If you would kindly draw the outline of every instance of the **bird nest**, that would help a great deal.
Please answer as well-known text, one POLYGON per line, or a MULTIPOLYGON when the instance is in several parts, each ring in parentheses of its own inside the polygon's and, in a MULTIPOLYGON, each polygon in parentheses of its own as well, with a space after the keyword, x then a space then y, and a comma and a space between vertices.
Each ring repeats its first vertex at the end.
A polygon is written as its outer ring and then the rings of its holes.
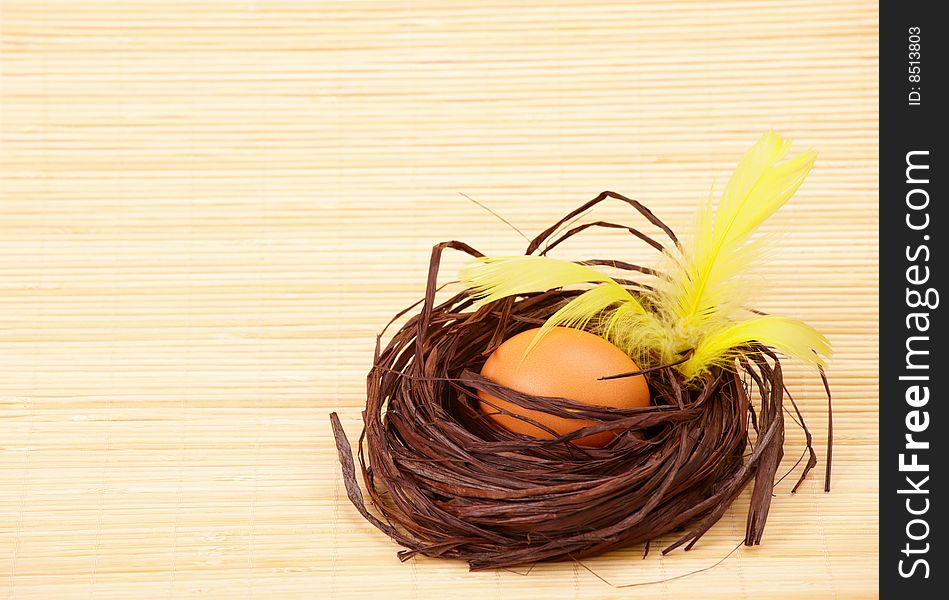
MULTIPOLYGON (((785 387, 780 359, 766 346, 750 345, 730 367, 713 369, 699 384, 685 382, 673 363, 642 370, 650 388, 651 406, 631 409, 602 408, 561 398, 530 396, 491 382, 478 374, 486 358, 501 342, 524 330, 536 327, 578 292, 561 289, 500 300, 476 309, 467 291, 436 304, 437 278, 443 250, 452 249, 477 257, 482 254, 466 244, 452 240, 433 248, 425 298, 392 321, 418 308, 382 349, 380 333, 368 382, 368 393, 357 455, 371 503, 367 503, 358 482, 351 447, 335 413, 331 419, 348 496, 363 517, 407 549, 398 554, 403 561, 417 554, 466 560, 472 570, 588 557, 616 548, 646 543, 676 531, 681 535, 662 551, 693 547, 753 480, 744 544, 756 545, 762 538, 785 440, 785 412, 805 430, 808 459, 794 491, 817 461, 810 434, 785 387), (553 439, 534 439, 503 429, 478 406, 478 390, 514 404, 558 416, 590 420, 595 424, 553 439), (576 438, 604 431, 620 432, 609 445, 598 449, 575 444, 576 438), (784 407, 788 398, 794 413, 784 407)), ((628 203, 678 244, 675 234, 639 202, 606 191, 569 214, 532 240, 527 253, 545 252, 588 227, 622 228, 661 252, 663 245, 636 229, 602 221, 572 226, 592 206, 609 197, 628 203)), ((628 271, 630 277, 654 274, 647 268, 613 260, 585 261, 628 271)), ((643 285, 627 278, 620 281, 633 292, 643 285)), ((513 415, 541 428, 546 426, 519 415, 513 415)))

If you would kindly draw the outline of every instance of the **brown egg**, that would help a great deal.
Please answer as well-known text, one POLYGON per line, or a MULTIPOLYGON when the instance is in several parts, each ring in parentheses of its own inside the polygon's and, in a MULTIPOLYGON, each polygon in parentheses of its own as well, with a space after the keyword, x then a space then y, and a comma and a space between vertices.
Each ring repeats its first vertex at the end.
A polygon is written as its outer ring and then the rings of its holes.
MULTIPOLYGON (((648 386, 643 375, 611 380, 599 380, 604 376, 641 370, 634 361, 620 349, 602 337, 577 329, 558 327, 551 329, 525 356, 525 351, 540 329, 533 329, 520 333, 505 341, 491 354, 481 370, 482 376, 494 382, 521 392, 537 396, 560 397, 599 406, 622 408, 647 407, 650 399, 648 386)), ((546 431, 512 416, 500 414, 485 399, 509 412, 527 417, 545 425, 562 435, 595 423, 589 420, 557 417, 541 411, 526 409, 479 390, 480 408, 500 425, 513 432, 544 439, 555 437, 546 431)), ((611 430, 575 439, 574 443, 590 447, 603 447, 616 436, 611 430)))

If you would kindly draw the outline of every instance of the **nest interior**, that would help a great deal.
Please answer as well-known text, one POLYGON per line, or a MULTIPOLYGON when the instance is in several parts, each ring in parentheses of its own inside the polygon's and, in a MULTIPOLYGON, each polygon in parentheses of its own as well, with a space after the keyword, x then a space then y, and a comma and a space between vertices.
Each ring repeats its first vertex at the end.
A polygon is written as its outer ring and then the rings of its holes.
MULTIPOLYGON (((330 416, 349 499, 364 517, 406 549, 398 554, 403 561, 416 554, 466 560, 472 570, 506 567, 543 561, 582 559, 618 547, 647 543, 674 531, 682 534, 662 551, 694 545, 753 480, 744 544, 759 544, 768 514, 777 470, 783 456, 786 390, 778 357, 765 346, 749 346, 731 368, 714 370, 698 385, 686 386, 673 364, 643 370, 651 391, 651 407, 635 409, 600 408, 565 399, 529 396, 491 382, 477 374, 492 349, 516 333, 539 325, 577 291, 557 290, 501 300, 476 310, 466 291, 436 304, 437 279, 442 253, 448 248, 481 257, 480 253, 462 242, 445 242, 433 248, 425 297, 392 320, 418 309, 382 348, 379 334, 356 455, 370 502, 366 501, 357 478, 352 449, 335 413, 330 416), (499 426, 477 407, 478 389, 516 404, 560 416, 586 418, 595 424, 564 436, 541 440, 515 434, 499 426), (574 445, 575 438, 608 429, 620 434, 604 449, 574 445)), ((599 221, 569 226, 595 204, 611 197, 627 203, 678 244, 675 234, 639 202, 606 191, 569 214, 532 240, 527 252, 544 253, 588 227, 623 228, 661 252, 663 245, 632 227, 599 221)), ((808 458, 797 485, 818 462, 809 434, 792 399, 796 422, 804 428, 808 458)), ((650 269, 614 260, 584 261, 647 274, 650 269)), ((639 284, 622 279, 634 293, 639 284)))

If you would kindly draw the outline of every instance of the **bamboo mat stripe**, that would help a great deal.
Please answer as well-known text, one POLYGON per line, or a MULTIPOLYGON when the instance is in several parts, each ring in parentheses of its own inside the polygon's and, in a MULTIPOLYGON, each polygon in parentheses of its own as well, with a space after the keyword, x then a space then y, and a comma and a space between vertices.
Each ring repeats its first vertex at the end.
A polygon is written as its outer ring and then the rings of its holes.
MULTIPOLYGON (((711 0, 648 1, 308 1, 0 0, 0 598, 440 598, 850 598, 872 597, 877 585, 878 16, 876 2, 711 0), (792 496, 793 475, 779 484, 761 547, 732 549, 744 535, 746 494, 692 551, 642 557, 641 546, 577 563, 537 565, 531 571, 468 573, 464 564, 424 558, 399 563, 396 546, 357 515, 343 489, 327 414, 337 410, 350 436, 357 436, 375 336, 393 314, 421 297, 431 245, 456 238, 495 255, 524 251, 521 235, 461 194, 477 199, 530 236, 606 188, 640 199, 679 232, 688 228, 695 205, 723 185, 740 154, 769 127, 819 153, 818 163, 797 196, 762 229, 772 246, 757 278, 767 283, 760 308, 804 318, 826 333, 836 349, 829 370, 835 405, 834 485, 825 495, 819 470, 792 496), (663 580, 645 587, 610 587, 616 585, 663 580)), ((583 233, 556 253, 565 258, 612 257, 649 262, 652 253, 619 232, 583 233)), ((792 363, 786 375, 823 459, 827 421, 819 377, 792 363)), ((802 433, 790 428, 782 473, 791 469, 805 446, 802 433)), ((620 205, 606 204, 590 217, 643 224, 620 205)), ((462 258, 448 254, 442 280, 450 281, 462 258)))

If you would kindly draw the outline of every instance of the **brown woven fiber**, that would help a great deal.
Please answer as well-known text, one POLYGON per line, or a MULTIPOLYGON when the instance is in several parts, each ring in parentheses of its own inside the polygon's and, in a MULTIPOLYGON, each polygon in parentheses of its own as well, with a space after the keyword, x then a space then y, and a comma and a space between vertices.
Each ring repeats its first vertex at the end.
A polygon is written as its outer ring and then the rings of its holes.
MULTIPOLYGON (((335 413, 330 415, 349 498, 364 517, 407 549, 398 554, 404 560, 416 554, 467 560, 472 570, 515 566, 539 561, 580 559, 614 548, 648 542, 673 531, 683 532, 663 553, 684 545, 687 550, 717 521, 746 486, 754 480, 744 543, 751 546, 760 542, 785 441, 785 391, 779 358, 765 346, 750 346, 730 368, 713 370, 699 385, 686 386, 673 364, 643 370, 651 391, 651 407, 635 409, 600 408, 562 398, 533 397, 496 384, 478 374, 488 355, 502 342, 520 331, 538 326, 578 291, 556 290, 501 300, 475 310, 466 291, 436 305, 437 279, 442 252, 448 248, 480 257, 480 252, 456 240, 434 246, 424 300, 395 317, 419 308, 382 348, 380 335, 368 384, 368 397, 357 455, 371 503, 366 502, 358 481, 351 447, 335 413), (477 407, 478 389, 518 405, 560 416, 588 419, 596 424, 561 437, 543 440, 517 435, 497 425, 477 407), (577 437, 608 430, 623 432, 603 449, 572 444, 577 437)), ((664 245, 630 226, 598 221, 573 225, 593 206, 609 197, 626 203, 678 244, 675 234, 638 201, 606 191, 558 221, 532 241, 526 253, 544 253, 588 227, 622 228, 661 252, 664 245)), ((634 280, 653 274, 650 269, 614 260, 586 260, 630 273, 621 283, 635 294, 647 284, 634 280)), ((808 455, 800 481, 818 461, 805 426, 808 455)), ((798 424, 804 421, 791 400, 798 424)))

